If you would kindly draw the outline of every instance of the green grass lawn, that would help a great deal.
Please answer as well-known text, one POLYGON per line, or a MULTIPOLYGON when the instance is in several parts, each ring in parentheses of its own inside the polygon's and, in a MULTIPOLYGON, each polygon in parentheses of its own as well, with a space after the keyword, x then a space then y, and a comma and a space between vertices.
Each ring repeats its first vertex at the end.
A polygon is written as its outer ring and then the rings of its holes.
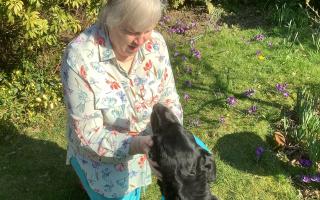
MULTIPOLYGON (((320 54, 311 53, 312 47, 307 42, 302 44, 303 48, 298 44, 284 45, 283 41, 285 37, 277 28, 273 27, 266 28, 256 27, 246 29, 235 26, 222 26, 221 30, 202 33, 195 42, 195 46, 201 53, 201 59, 197 59, 190 54, 190 46, 183 36, 176 37, 166 37, 171 51, 171 58, 177 85, 184 111, 184 125, 207 144, 212 151, 217 163, 217 180, 212 186, 212 192, 222 199, 246 200, 250 199, 273 200, 289 200, 300 199, 298 189, 293 185, 292 177, 304 171, 292 167, 278 158, 273 150, 273 145, 267 140, 275 129, 275 122, 281 118, 281 112, 285 109, 290 109, 294 104, 296 88, 305 85, 311 85, 320 87, 320 54), (288 83, 289 98, 284 97, 274 86, 278 83, 288 83), (266 150, 261 159, 257 160, 255 153, 256 148, 261 146, 266 150), (233 96, 238 100, 234 106, 227 105, 226 101, 229 96, 233 96), (251 97, 247 97, 242 94, 249 89, 254 89, 254 93, 251 97), (260 41, 252 40, 257 34, 263 34, 266 38, 260 41), (250 115, 247 111, 253 105, 257 106, 257 111, 250 115), (191 97, 187 100, 183 99, 186 94, 191 97), (257 57, 257 51, 264 57, 257 57), (187 57, 186 61, 182 60, 182 55, 187 57), (191 85, 187 86, 185 81, 190 81, 191 85), (222 124, 221 117, 225 120, 222 124), (174 55, 177 50, 178 56, 174 55), (188 71, 190 67, 193 72, 188 71)), ((66 119, 62 104, 50 116, 38 123, 21 131, 17 125, 5 120, 0 121, 0 199, 6 200, 69 199, 86 200, 86 196, 79 186, 77 178, 69 166, 65 166, 66 144, 64 136, 66 119)), ((155 183, 147 188, 142 199, 155 200, 160 198, 159 190, 155 183)))

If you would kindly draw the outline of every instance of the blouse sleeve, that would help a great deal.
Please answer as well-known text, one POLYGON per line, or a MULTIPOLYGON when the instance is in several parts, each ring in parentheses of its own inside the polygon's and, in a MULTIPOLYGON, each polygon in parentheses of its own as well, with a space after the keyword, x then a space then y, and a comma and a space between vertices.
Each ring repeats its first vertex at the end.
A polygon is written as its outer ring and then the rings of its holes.
POLYGON ((161 35, 160 40, 162 44, 162 51, 160 51, 163 57, 164 57, 164 61, 165 67, 163 79, 163 85, 164 89, 160 96, 160 102, 170 108, 175 114, 178 118, 181 124, 183 123, 183 112, 181 104, 179 100, 179 96, 176 89, 174 76, 173 74, 168 51, 166 44, 162 36, 161 35))
POLYGON ((103 116, 101 110, 95 109, 94 98, 94 94, 86 79, 86 68, 81 61, 82 57, 78 55, 71 50, 67 50, 64 57, 61 70, 61 75, 64 91, 64 98, 67 108, 69 128, 68 133, 69 145, 73 145, 73 148, 86 152, 92 155, 99 156, 103 161, 110 162, 118 162, 130 159, 130 155, 128 154, 130 143, 132 137, 126 132, 121 132, 114 130, 107 129, 103 124, 103 116))

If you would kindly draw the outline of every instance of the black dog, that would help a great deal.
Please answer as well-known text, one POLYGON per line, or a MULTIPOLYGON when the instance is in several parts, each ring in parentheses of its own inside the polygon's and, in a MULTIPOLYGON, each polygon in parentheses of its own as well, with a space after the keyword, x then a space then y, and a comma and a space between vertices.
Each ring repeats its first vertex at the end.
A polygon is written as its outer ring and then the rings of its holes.
POLYGON ((216 168, 215 163, 210 153, 198 146, 192 134, 185 130, 171 110, 160 104, 156 104, 151 115, 151 124, 154 136, 153 137, 154 144, 150 150, 149 155, 150 159, 157 162, 159 167, 155 168, 162 174, 162 180, 157 180, 162 194, 166 200, 217 200, 217 197, 211 194, 210 190, 209 183, 215 180, 216 174, 216 168))

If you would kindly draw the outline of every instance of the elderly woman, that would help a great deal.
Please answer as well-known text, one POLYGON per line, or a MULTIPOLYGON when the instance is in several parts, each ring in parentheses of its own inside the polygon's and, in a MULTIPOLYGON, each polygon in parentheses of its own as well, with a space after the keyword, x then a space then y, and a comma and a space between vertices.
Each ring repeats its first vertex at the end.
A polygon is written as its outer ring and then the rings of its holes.
POLYGON ((67 163, 71 163, 87 193, 91 199, 140 199, 141 187, 151 184, 151 174, 150 165, 157 165, 148 160, 147 153, 152 144, 150 120, 153 104, 161 103, 172 109, 182 123, 182 111, 175 85, 166 44, 162 36, 157 32, 153 30, 161 17, 162 7, 161 0, 108 0, 106 6, 102 9, 98 21, 82 33, 69 44, 65 51, 62 64, 61 74, 68 117, 67 140, 68 140, 67 163))

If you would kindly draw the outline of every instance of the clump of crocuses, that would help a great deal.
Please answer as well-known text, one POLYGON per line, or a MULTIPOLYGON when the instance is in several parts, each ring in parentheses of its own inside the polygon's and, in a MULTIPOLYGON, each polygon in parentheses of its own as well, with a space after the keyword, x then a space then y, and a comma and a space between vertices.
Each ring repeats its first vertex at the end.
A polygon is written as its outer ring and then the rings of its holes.
POLYGON ((195 40, 193 39, 190 40, 190 45, 191 49, 190 49, 192 56, 193 56, 198 59, 201 59, 201 52, 197 49, 195 47, 195 40))
POLYGON ((165 15, 160 19, 159 23, 160 25, 164 25, 170 22, 170 16, 165 15))
POLYGON ((249 89, 244 92, 244 96, 249 97, 251 97, 255 92, 255 90, 250 88, 251 89, 249 89))
POLYGON ((252 105, 248 110, 248 112, 247 110, 248 114, 253 114, 257 112, 257 106, 256 105, 252 105))
POLYGON ((263 34, 259 34, 255 36, 254 35, 253 40, 257 41, 261 41, 265 39, 265 36, 263 34))
POLYGON ((280 84, 282 83, 277 83, 276 86, 275 85, 277 91, 283 94, 284 97, 288 97, 289 95, 289 91, 288 93, 287 88, 288 84, 286 83, 280 84))
POLYGON ((312 161, 309 159, 303 158, 301 158, 298 160, 300 165, 303 167, 308 168, 312 166, 312 161))
POLYGON ((225 117, 224 116, 220 116, 219 118, 219 122, 220 124, 224 124, 225 122, 225 117))
POLYGON ((315 174, 317 175, 304 175, 300 177, 302 178, 300 178, 302 182, 307 183, 312 183, 312 182, 316 183, 320 183, 320 174, 315 174))
POLYGON ((185 93, 184 96, 184 100, 187 101, 190 99, 190 95, 187 93, 185 93))
POLYGON ((235 106, 237 102, 237 99, 233 96, 229 96, 231 97, 228 97, 226 101, 228 105, 233 106, 235 106))
POLYGON ((201 59, 201 55, 200 51, 196 49, 193 47, 192 49, 191 47, 191 52, 194 57, 198 59, 201 59))
POLYGON ((195 27, 196 27, 196 23, 194 22, 193 22, 189 24, 183 23, 182 21, 178 20, 174 25, 170 27, 168 31, 171 33, 181 34, 185 34, 188 31, 195 27))

